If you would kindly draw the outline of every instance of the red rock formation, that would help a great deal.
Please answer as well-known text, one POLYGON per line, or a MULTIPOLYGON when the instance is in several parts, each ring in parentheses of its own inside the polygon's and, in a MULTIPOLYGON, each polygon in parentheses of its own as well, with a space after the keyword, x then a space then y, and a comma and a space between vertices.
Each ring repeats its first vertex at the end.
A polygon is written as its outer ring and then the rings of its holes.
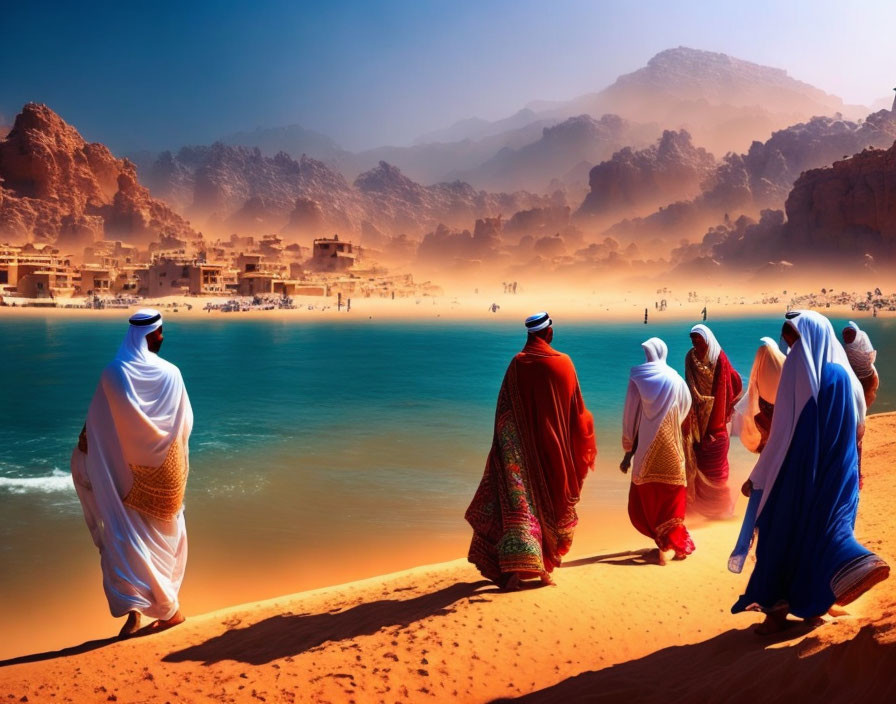
POLYGON ((112 237, 143 245, 165 233, 190 238, 197 236, 188 223, 161 202, 152 198, 148 190, 139 184, 134 165, 126 159, 116 159, 104 145, 86 142, 76 130, 45 105, 28 103, 17 117, 12 129, 0 143, 0 238, 16 241, 45 241, 65 247, 79 248, 97 239, 112 237))
MULTIPOLYGON (((890 147, 896 138, 896 117, 888 111, 879 111, 858 122, 820 117, 777 131, 764 143, 754 142, 746 154, 728 153, 714 172, 706 178, 702 193, 691 200, 672 203, 650 215, 620 223, 607 231, 615 236, 644 240, 650 237, 692 233, 718 223, 726 214, 735 220, 740 213, 755 217, 763 210, 781 208, 800 173, 827 165, 843 155, 855 153, 867 147, 890 147)), ((598 183, 598 195, 622 187, 611 180, 598 183)))
POLYGON ((836 162, 830 167, 807 171, 797 180, 785 204, 788 219, 787 234, 789 249, 822 253, 841 252, 862 257, 863 253, 892 255, 896 250, 896 144, 886 150, 867 149, 852 157, 836 162))

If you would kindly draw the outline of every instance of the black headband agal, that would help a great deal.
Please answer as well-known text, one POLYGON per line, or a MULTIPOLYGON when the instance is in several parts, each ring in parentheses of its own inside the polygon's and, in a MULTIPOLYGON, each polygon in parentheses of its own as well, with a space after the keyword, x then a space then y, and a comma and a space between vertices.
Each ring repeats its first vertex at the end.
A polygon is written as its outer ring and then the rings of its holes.
POLYGON ((129 319, 129 323, 134 326, 142 327, 151 325, 157 322, 161 319, 161 313, 157 313, 157 314, 149 318, 143 319, 135 319, 133 318, 129 319))
POLYGON ((785 318, 788 320, 792 320, 796 318, 800 315, 800 311, 792 311, 785 313, 785 318))
POLYGON ((540 317, 533 320, 526 321, 525 324, 527 328, 531 328, 536 327, 542 324, 550 319, 549 315, 547 313, 540 317))

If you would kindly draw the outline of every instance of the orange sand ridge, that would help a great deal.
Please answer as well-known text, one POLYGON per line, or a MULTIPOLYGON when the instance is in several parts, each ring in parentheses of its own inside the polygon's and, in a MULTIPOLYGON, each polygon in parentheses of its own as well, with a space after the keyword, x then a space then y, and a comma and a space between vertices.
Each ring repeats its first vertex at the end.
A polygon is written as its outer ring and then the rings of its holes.
MULTIPOLYGON (((750 631, 760 614, 733 616, 728 612, 749 574, 733 575, 724 568, 739 527, 737 520, 695 527, 693 534, 699 550, 686 561, 661 567, 643 563, 643 541, 571 560, 555 573, 558 586, 501 594, 461 560, 194 616, 183 625, 166 633, 122 642, 95 641, 64 651, 6 662, 0 669, 0 701, 45 702, 444 702, 481 702, 522 697, 523 701, 736 702, 813 700, 830 702, 893 701, 896 694, 896 579, 888 580, 814 630, 800 624, 775 639, 760 638, 750 631)), ((896 413, 870 417, 863 458, 866 479, 856 532, 862 543, 896 565, 896 488, 890 476, 896 450, 896 413)))

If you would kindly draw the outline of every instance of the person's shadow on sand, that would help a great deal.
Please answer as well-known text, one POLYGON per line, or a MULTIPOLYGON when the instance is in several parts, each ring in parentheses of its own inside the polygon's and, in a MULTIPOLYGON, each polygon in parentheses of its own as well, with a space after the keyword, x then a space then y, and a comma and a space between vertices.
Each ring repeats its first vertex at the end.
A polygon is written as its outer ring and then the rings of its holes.
POLYGON ((646 548, 644 549, 626 551, 609 554, 592 556, 566 562, 563 562, 559 567, 566 568, 578 567, 593 564, 604 564, 622 566, 656 565, 658 561, 653 557, 657 550, 646 548))
POLYGON ((385 626, 406 627, 419 619, 452 613, 451 605, 462 599, 491 591, 480 589, 492 583, 483 581, 458 583, 435 592, 404 600, 382 600, 360 604, 346 610, 333 613, 279 615, 258 622, 244 628, 233 628, 200 644, 167 654, 162 660, 169 662, 200 661, 207 665, 224 660, 232 660, 259 665, 289 656, 295 656, 329 641, 341 641, 363 635, 372 635, 385 626))
POLYGON ((0 667, 4 667, 18 664, 38 662, 85 653, 96 650, 120 641, 119 637, 110 637, 108 638, 98 639, 85 642, 79 645, 66 648, 60 650, 24 655, 5 660, 0 661, 0 667))
POLYGON ((793 645, 767 647, 809 634, 815 627, 812 623, 795 623, 791 628, 771 638, 759 638, 748 629, 731 630, 700 643, 665 648, 642 658, 594 671, 586 671, 543 689, 515 698, 498 698, 490 704, 543 704, 585 702, 637 702, 645 704, 665 704, 682 701, 739 703, 808 701, 845 702, 896 702, 896 681, 892 674, 896 666, 896 645, 878 641, 875 626, 865 626, 852 639, 824 647, 823 635, 813 635, 793 645))

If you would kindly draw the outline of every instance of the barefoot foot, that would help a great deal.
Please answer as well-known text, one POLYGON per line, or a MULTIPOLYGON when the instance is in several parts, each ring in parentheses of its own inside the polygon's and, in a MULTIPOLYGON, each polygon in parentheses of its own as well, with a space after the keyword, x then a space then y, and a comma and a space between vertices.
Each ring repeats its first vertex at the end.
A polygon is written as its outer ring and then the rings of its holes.
POLYGON ((125 624, 122 627, 118 635, 121 640, 132 636, 140 629, 141 621, 141 614, 136 611, 129 611, 125 624))
POLYGON ((500 588, 504 591, 519 591, 521 587, 521 578, 518 573, 514 572, 509 575, 506 580, 500 588))
POLYGON ((542 572, 540 576, 541 581, 542 585, 547 586, 552 586, 556 584, 551 575, 547 572, 542 572))
POLYGON ((157 620, 139 630, 139 636, 147 635, 169 629, 182 623, 186 620, 184 615, 178 610, 171 618, 164 620, 157 620))
POLYGON ((666 565, 666 558, 664 552, 658 548, 649 551, 648 556, 649 560, 658 565, 662 566, 666 565))

